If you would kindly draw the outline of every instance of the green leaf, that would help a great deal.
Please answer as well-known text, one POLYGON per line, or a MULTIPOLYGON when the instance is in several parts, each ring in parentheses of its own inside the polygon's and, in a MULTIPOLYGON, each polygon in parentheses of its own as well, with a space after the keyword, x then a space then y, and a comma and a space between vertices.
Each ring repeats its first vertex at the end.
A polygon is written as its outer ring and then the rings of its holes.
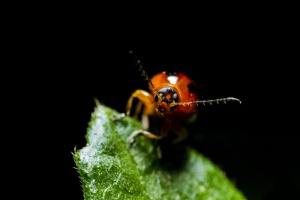
POLYGON ((87 143, 85 147, 80 150, 75 150, 74 157, 77 170, 80 176, 84 197, 87 200, 111 199, 134 200, 174 200, 178 199, 183 200, 193 199, 218 200, 242 200, 246 199, 243 195, 216 165, 202 155, 186 145, 175 145, 162 148, 163 159, 158 159, 156 148, 158 142, 142 136, 138 136, 134 144, 129 146, 127 139, 134 130, 141 129, 141 124, 137 121, 127 116, 121 120, 113 121, 111 117, 120 114, 112 109, 99 104, 95 109, 90 122, 86 137, 87 143))

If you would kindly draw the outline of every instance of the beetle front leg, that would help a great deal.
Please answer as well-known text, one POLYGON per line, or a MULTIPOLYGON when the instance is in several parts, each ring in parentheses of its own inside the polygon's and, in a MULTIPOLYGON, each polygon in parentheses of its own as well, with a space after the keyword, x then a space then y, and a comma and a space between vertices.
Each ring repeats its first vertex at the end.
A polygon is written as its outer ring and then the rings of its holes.
MULTIPOLYGON (((127 103, 126 108, 126 116, 129 116, 132 108, 133 100, 135 98, 136 98, 144 104, 145 108, 143 110, 143 114, 147 115, 148 116, 152 114, 153 114, 154 110, 154 104, 153 106, 154 101, 153 96, 149 93, 143 90, 136 90, 130 97, 127 103)), ((138 105, 138 109, 140 109, 139 107, 138 105)))
POLYGON ((143 111, 141 119, 142 125, 144 130, 138 130, 133 132, 128 139, 129 143, 133 143, 135 137, 141 134, 148 138, 160 140, 162 137, 146 131, 149 127, 149 115, 152 115, 154 111, 154 102, 153 95, 143 90, 136 90, 130 97, 127 103, 126 108, 126 116, 129 116, 131 112, 132 107, 134 98, 137 98, 139 101, 135 110, 134 116, 137 117, 139 112, 141 111, 142 105, 144 105, 143 111))
POLYGON ((153 113, 154 108, 153 105, 153 96, 149 93, 143 90, 137 90, 133 93, 132 93, 128 101, 127 102, 125 113, 123 113, 118 116, 112 116, 111 119, 115 121, 123 118, 126 116, 130 116, 134 98, 136 98, 139 100, 136 106, 135 111, 133 117, 136 118, 137 118, 142 108, 142 105, 144 105, 143 113, 142 118, 142 123, 146 125, 145 129, 148 128, 147 125, 148 123, 146 118, 153 113))

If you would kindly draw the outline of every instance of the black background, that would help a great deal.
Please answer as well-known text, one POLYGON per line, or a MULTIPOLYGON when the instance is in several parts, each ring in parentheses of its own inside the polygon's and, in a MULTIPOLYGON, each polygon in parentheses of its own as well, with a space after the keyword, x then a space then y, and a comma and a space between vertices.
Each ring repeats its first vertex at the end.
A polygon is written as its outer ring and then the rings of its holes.
MULTIPOLYGON (((42 179, 49 180, 50 193, 69 199, 83 199, 78 176, 72 156, 75 147, 80 150, 85 144, 85 136, 89 120, 95 105, 94 98, 120 112, 124 112, 126 102, 131 93, 137 89, 147 89, 147 84, 140 75, 128 50, 133 50, 139 57, 145 69, 150 77, 164 70, 183 72, 195 81, 200 99, 209 99, 233 96, 242 100, 243 104, 229 103, 225 105, 218 105, 199 107, 199 115, 197 121, 188 127, 191 134, 188 140, 191 145, 218 165, 245 195, 249 199, 281 199, 282 195, 296 194, 299 189, 299 176, 297 158, 298 141, 294 133, 289 130, 290 126, 286 122, 286 117, 283 113, 286 107, 277 100, 283 98, 286 89, 281 83, 285 77, 283 73, 288 59, 286 51, 286 35, 282 35, 280 31, 285 28, 279 17, 261 14, 240 8, 240 12, 214 12, 203 14, 199 11, 173 12, 164 17, 155 12, 144 14, 143 10, 128 17, 129 11, 117 16, 71 12, 55 21, 51 18, 43 20, 38 31, 31 32, 25 43, 24 52, 30 44, 33 49, 30 56, 35 59, 31 66, 39 66, 31 71, 38 75, 34 85, 41 95, 36 104, 47 118, 45 128, 51 132, 41 138, 52 157, 47 157, 47 164, 52 168, 41 173, 49 175, 42 179)), ((36 115, 36 120, 40 119, 40 115, 36 115)), ((25 26, 25 31, 31 28, 25 26)))

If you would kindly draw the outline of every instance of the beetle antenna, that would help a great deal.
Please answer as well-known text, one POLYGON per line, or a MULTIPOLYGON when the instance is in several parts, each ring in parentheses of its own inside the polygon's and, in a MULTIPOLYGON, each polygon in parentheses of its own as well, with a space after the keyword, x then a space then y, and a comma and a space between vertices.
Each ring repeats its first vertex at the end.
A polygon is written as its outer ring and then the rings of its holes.
POLYGON ((240 103, 240 104, 242 103, 241 100, 238 99, 233 97, 226 97, 228 98, 224 98, 209 100, 203 100, 188 102, 180 102, 176 104, 178 105, 182 105, 184 106, 192 104, 198 104, 196 105, 200 104, 204 105, 204 106, 209 103, 211 106, 214 102, 215 103, 219 104, 219 102, 224 102, 225 105, 227 102, 228 101, 236 101, 240 103))
POLYGON ((129 53, 129 54, 133 55, 135 61, 135 65, 138 66, 138 70, 142 73, 141 74, 145 79, 153 88, 154 91, 156 91, 154 86, 151 80, 144 69, 144 67, 142 65, 140 60, 136 54, 132 52, 134 51, 130 50, 129 53))

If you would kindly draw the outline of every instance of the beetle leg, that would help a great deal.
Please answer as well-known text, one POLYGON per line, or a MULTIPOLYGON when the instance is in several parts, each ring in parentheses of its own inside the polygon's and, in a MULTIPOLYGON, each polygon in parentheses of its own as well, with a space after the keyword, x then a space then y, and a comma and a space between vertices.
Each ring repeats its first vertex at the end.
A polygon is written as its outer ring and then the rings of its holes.
MULTIPOLYGON (((153 96, 149 93, 143 90, 136 90, 130 97, 127 103, 126 108, 126 116, 129 116, 132 108, 133 100, 136 97, 139 101, 137 104, 134 115, 135 118, 137 118, 142 108, 142 105, 144 105, 143 112, 141 118, 142 125, 144 130, 137 130, 132 133, 129 137, 128 140, 129 144, 130 144, 134 143, 135 139, 136 136, 141 135, 151 139, 160 140, 167 136, 168 132, 170 131, 171 125, 170 121, 169 120, 165 120, 161 128, 161 130, 160 135, 156 135, 148 131, 146 131, 149 127, 149 115, 152 115, 154 111, 153 100, 154 102, 153 96)), ((161 159, 162 155, 160 145, 157 148, 157 150, 158 158, 161 159)))
POLYGON ((142 123, 143 129, 148 130, 149 128, 149 119, 148 115, 147 115, 143 113, 142 116, 142 123))
POLYGON ((153 139, 159 140, 163 138, 162 136, 159 136, 149 132, 145 130, 137 130, 133 132, 128 139, 128 141, 130 144, 134 143, 134 138, 139 135, 141 134, 146 137, 153 139))
POLYGON ((138 101, 137 103, 133 117, 137 119, 138 119, 140 113, 143 105, 143 102, 142 101, 138 101))
POLYGON ((150 115, 152 114, 154 109, 153 106, 153 100, 154 102, 153 96, 149 93, 143 90, 136 90, 130 97, 127 103, 126 108, 126 116, 129 116, 132 106, 134 97, 141 101, 144 105, 145 107, 143 111, 143 114, 150 115))
POLYGON ((159 140, 167 136, 168 133, 170 129, 170 123, 167 121, 166 120, 162 127, 161 131, 161 135, 156 135, 148 131, 140 129, 141 130, 137 130, 132 133, 128 139, 129 143, 133 143, 134 142, 134 138, 139 135, 141 134, 142 135, 148 138, 153 139, 159 140))
POLYGON ((136 107, 134 117, 137 118, 141 110, 143 105, 144 105, 143 112, 141 118, 143 129, 147 130, 149 127, 149 120, 148 116, 152 114, 154 109, 153 106, 153 96, 149 93, 143 90, 136 90, 130 97, 127 103, 126 110, 126 115, 129 116, 132 108, 133 99, 136 98, 139 100, 136 107))

